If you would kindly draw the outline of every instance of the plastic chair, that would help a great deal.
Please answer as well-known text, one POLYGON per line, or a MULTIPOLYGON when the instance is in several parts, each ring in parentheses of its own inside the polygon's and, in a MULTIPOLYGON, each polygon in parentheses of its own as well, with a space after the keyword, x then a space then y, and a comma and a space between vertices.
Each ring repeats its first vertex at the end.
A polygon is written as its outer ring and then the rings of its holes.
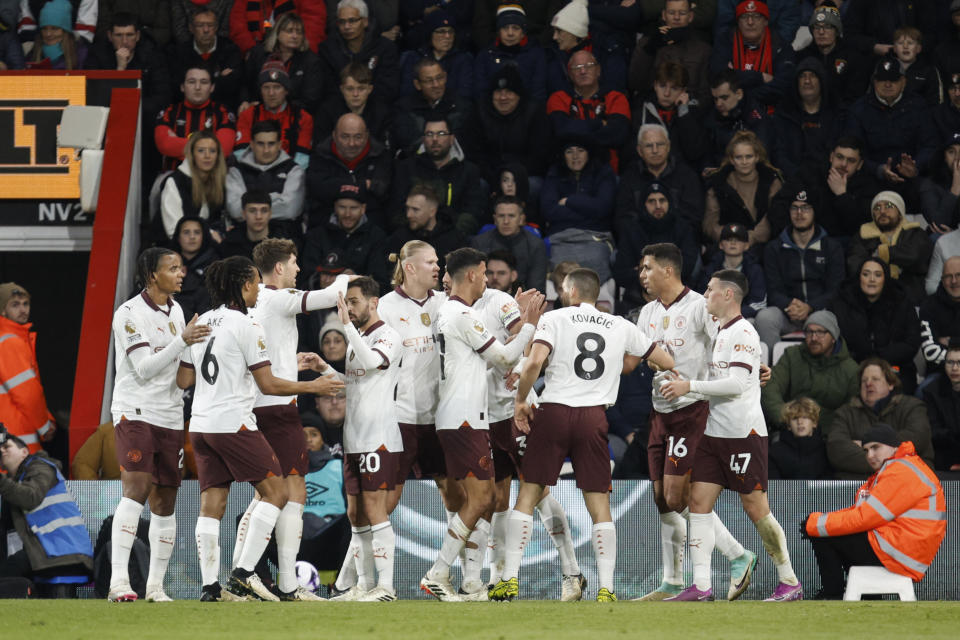
POLYGON ((894 573, 881 566, 853 566, 849 569, 843 601, 860 601, 863 594, 898 594, 900 601, 916 601, 916 596, 911 578, 894 573))

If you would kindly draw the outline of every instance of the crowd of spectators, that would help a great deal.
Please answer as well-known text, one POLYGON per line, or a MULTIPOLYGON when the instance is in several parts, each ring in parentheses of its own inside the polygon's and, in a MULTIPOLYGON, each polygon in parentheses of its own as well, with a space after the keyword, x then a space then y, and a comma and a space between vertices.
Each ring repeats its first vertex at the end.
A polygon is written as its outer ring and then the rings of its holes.
MULTIPOLYGON (((150 194, 147 240, 181 252, 187 272, 180 300, 187 317, 210 306, 202 283, 205 268, 219 256, 248 255, 267 236, 289 237, 299 246, 302 286, 317 286, 343 270, 371 275, 390 290, 388 255, 413 238, 430 242, 440 254, 467 244, 497 255, 491 277, 506 289, 533 287, 550 291, 551 274, 568 261, 592 268, 606 281, 604 304, 625 315, 647 300, 636 272, 645 245, 670 241, 682 249, 684 283, 700 291, 716 268, 739 268, 751 282, 744 309, 771 355, 787 333, 801 340, 778 357, 763 408, 787 459, 808 449, 800 441, 814 437, 809 478, 869 473, 863 453, 849 448, 874 418, 909 431, 918 453, 943 471, 960 470, 958 404, 960 309, 960 0, 722 0, 639 2, 628 0, 293 0, 289 2, 222 0, 0 0, 0 69, 137 69, 142 74, 143 164, 150 194)), ((319 350, 324 320, 309 318, 303 324, 306 345, 319 350)), ((779 470, 804 468, 795 458, 779 470)))

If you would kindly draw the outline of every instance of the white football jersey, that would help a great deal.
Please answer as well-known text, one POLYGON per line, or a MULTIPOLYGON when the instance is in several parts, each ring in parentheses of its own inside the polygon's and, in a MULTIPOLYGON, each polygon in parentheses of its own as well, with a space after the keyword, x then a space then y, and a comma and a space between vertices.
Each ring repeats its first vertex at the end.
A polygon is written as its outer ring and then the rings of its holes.
MULTIPOLYGON (((276 377, 295 382, 298 378, 297 351, 298 341, 297 314, 304 313, 311 309, 325 308, 336 305, 338 292, 345 294, 348 276, 338 276, 337 281, 332 285, 322 290, 314 291, 304 291, 292 288, 279 290, 271 286, 266 286, 261 283, 256 306, 249 310, 251 315, 263 328, 265 333, 269 338, 269 354, 273 373, 276 377)), ((256 407, 290 404, 296 400, 296 396, 280 396, 264 395, 257 389, 256 407)))
POLYGON ((364 369, 359 363, 353 344, 348 345, 345 363, 345 377, 347 405, 344 426, 344 453, 363 453, 375 451, 382 446, 391 452, 403 451, 402 440, 398 424, 395 397, 399 372, 399 357, 401 350, 401 335, 381 320, 370 326, 361 336, 364 343, 388 362, 372 369, 364 369))
POLYGON ((574 407, 588 407, 610 405, 616 402, 625 353, 646 358, 652 351, 655 344, 634 325, 622 317, 605 313, 586 303, 565 307, 543 314, 534 337, 534 343, 542 343, 551 349, 545 376, 545 387, 539 398, 542 403, 556 403, 574 407))
POLYGON ((767 436, 766 424, 761 406, 761 388, 759 382, 759 372, 761 348, 758 334, 753 326, 740 315, 719 330, 709 364, 709 380, 715 380, 728 377, 733 367, 741 367, 749 373, 749 385, 744 392, 736 396, 709 396, 710 407, 705 434, 721 438, 745 438, 753 432, 761 436, 767 436))
MULTIPOLYGON (((705 298, 700 294, 686 288, 671 305, 665 305, 658 299, 650 302, 641 309, 637 322, 638 327, 662 349, 673 356, 677 372, 686 380, 705 379, 707 375, 707 365, 714 338, 717 334, 716 320, 707 312, 705 298)), ((667 371, 654 374, 652 399, 654 409, 661 413, 668 413, 704 399, 700 394, 691 393, 668 402, 660 392, 660 386, 666 380, 667 371)))
POLYGON ((429 290, 425 301, 418 301, 408 297, 399 286, 393 291, 380 298, 377 309, 379 318, 400 334, 399 367, 400 371, 397 389, 397 415, 400 423, 422 425, 433 424, 437 407, 440 372, 439 365, 439 350, 436 343, 436 318, 440 305, 447 300, 445 293, 429 290))
POLYGON ((200 316, 198 323, 210 326, 211 331, 205 342, 194 344, 184 351, 181 362, 195 369, 196 381, 190 426, 190 431, 206 433, 236 433, 242 429, 257 430, 257 425, 253 410, 257 391, 257 387, 251 372, 257 368, 271 365, 264 330, 255 320, 235 309, 221 306, 200 316))
POLYGON ((144 292, 123 303, 115 312, 112 324, 115 353, 115 379, 111 407, 114 424, 123 416, 130 420, 140 420, 159 427, 183 430, 183 392, 176 386, 176 374, 179 365, 177 355, 187 347, 180 337, 185 327, 185 323, 181 307, 169 297, 165 308, 159 307, 144 292), (170 361, 157 374, 145 379, 138 375, 129 356, 144 348, 150 356, 167 348, 172 349, 170 361))
MULTIPOLYGON (((502 343, 506 343, 510 336, 510 328, 521 321, 521 313, 515 299, 507 293, 499 290, 487 288, 473 307, 480 315, 485 325, 494 337, 502 343)), ((515 391, 511 391, 506 388, 504 377, 509 372, 494 366, 489 366, 487 374, 488 390, 488 422, 497 422, 511 418, 514 414, 515 391)))

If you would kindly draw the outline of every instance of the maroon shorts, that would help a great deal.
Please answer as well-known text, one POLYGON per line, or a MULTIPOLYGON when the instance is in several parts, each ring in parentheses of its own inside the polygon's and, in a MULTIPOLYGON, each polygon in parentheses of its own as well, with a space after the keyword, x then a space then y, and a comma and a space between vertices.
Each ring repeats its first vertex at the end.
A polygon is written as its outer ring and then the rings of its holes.
POLYGON ((416 478, 440 476, 446 476, 446 469, 443 451, 434 424, 420 425, 399 423, 403 444, 403 451, 400 455, 397 470, 396 484, 404 484, 412 469, 416 478))
POLYGON ((122 471, 150 473, 154 484, 167 487, 180 487, 184 456, 184 431, 158 427, 142 421, 130 421, 122 418, 115 427, 115 444, 118 463, 122 471))
POLYGON ((282 472, 278 459, 263 435, 259 430, 249 430, 244 428, 236 433, 209 433, 189 432, 190 439, 194 452, 201 492, 212 487, 227 488, 232 481, 256 484, 268 477, 282 476, 282 472))
POLYGON ((768 479, 768 437, 753 434, 745 438, 721 438, 705 435, 700 443, 692 476, 694 482, 713 483, 742 494, 746 494, 758 490, 766 492, 768 479))
POLYGON ((457 429, 438 429, 437 434, 443 449, 448 477, 459 480, 469 477, 473 477, 479 480, 488 480, 493 478, 493 466, 489 430, 476 430, 468 426, 462 426, 457 429))
POLYGON ((257 425, 278 458, 284 476, 298 475, 304 476, 309 468, 306 440, 298 410, 295 404, 258 407, 253 410, 257 420, 257 425))
POLYGON ((578 488, 588 492, 606 492, 612 489, 610 459, 607 436, 608 425, 603 407, 572 407, 555 403, 544 403, 536 408, 527 441, 527 451, 522 460, 521 471, 525 481, 543 485, 556 485, 564 459, 569 456, 572 462, 578 488))
POLYGON ((686 407, 667 413, 661 413, 655 410, 651 411, 650 432, 647 449, 649 472, 652 480, 661 480, 664 475, 682 476, 691 472, 694 463, 696 451, 704 432, 709 411, 709 403, 705 401, 698 401, 686 407))
POLYGON ((345 489, 348 495, 358 495, 363 491, 391 490, 397 485, 395 480, 400 457, 400 452, 390 452, 382 448, 373 452, 350 454, 345 454, 343 470, 345 489))
POLYGON ((520 432, 515 425, 514 420, 511 418, 506 420, 490 423, 489 428, 494 464, 495 478, 497 482, 512 476, 517 476, 521 466, 522 457, 525 450, 527 435, 520 432))

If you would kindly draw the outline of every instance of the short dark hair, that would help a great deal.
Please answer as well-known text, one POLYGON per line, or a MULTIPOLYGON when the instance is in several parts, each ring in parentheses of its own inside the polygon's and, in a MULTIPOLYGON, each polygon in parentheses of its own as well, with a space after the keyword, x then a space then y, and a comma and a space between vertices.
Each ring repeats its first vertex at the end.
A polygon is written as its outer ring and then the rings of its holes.
POLYGON ((219 18, 217 15, 216 11, 211 8, 208 4, 203 5, 198 5, 191 11, 190 18, 191 25, 195 19, 199 16, 205 14, 212 14, 219 27, 219 18))
POLYGON ((250 259, 244 256, 232 256, 215 262, 208 267, 205 276, 205 283, 211 298, 212 307, 218 307, 224 305, 237 309, 246 315, 247 307, 242 295, 242 287, 253 278, 257 268, 250 259))
POLYGON ((487 254, 487 258, 486 260, 488 267, 490 262, 497 260, 505 263, 510 270, 517 271, 517 260, 513 253, 506 249, 496 249, 487 254))
POLYGON ((740 271, 733 269, 725 269, 714 272, 711 277, 736 288, 735 294, 741 302, 749 291, 749 283, 747 277, 740 271))
POLYGON ((672 84, 677 87, 685 88, 689 86, 689 72, 686 67, 676 62, 667 60, 656 66, 655 73, 655 82, 659 82, 665 84, 672 84))
POLYGON ((141 30, 139 18, 135 14, 128 12, 119 12, 114 13, 110 21, 110 31, 117 27, 133 26, 137 31, 141 30))
POLYGON ((857 151, 863 157, 864 142, 859 137, 853 136, 840 136, 837 140, 832 149, 841 148, 849 148, 857 151))
POLYGON ((569 272, 564 278, 570 280, 572 285, 577 291, 581 300, 589 302, 595 302, 599 296, 600 286, 600 280, 598 274, 593 270, 588 268, 580 267, 569 272))
POLYGON ((738 75, 738 71, 731 69, 724 69, 713 75, 710 80, 710 89, 716 89, 725 83, 729 85, 730 89, 735 92, 742 88, 738 75))
POLYGON ((340 83, 343 84, 347 78, 351 78, 358 83, 363 84, 373 84, 373 76, 372 72, 368 66, 360 62, 351 62, 342 68, 340 72, 340 83))
POLYGON ((354 288, 359 288, 364 298, 378 297, 380 294, 380 286, 374 279, 368 276, 361 276, 349 282, 348 286, 348 290, 354 288))
POLYGON ((282 139, 282 124, 277 120, 268 119, 270 120, 261 120, 254 123, 251 128, 251 141, 257 134, 268 132, 278 134, 278 139, 282 139))
POLYGON ((444 115, 436 111, 432 111, 425 116, 423 130, 426 131, 426 126, 429 124, 441 122, 445 124, 452 134, 452 129, 449 122, 448 118, 444 115))
POLYGON ((446 270, 452 279, 459 279, 466 270, 485 262, 487 258, 486 254, 476 249, 469 247, 463 247, 448 253, 445 257, 446 270))
POLYGON ((177 255, 177 253, 169 248, 157 247, 152 247, 143 251, 139 256, 137 260, 137 279, 144 288, 150 283, 150 278, 159 268, 159 264, 163 256, 168 255, 177 255))
POLYGON ((272 272, 276 264, 286 262, 291 254, 297 257, 297 250, 296 245, 292 240, 279 238, 266 238, 255 246, 253 250, 253 261, 262 274, 272 272))
POLYGON ((215 81, 214 73, 210 65, 201 59, 199 59, 192 63, 187 65, 183 74, 183 81, 185 81, 186 77, 190 70, 198 69, 205 71, 213 84, 215 81))
POLYGON ((645 246, 642 252, 642 257, 652 256, 660 266, 667 265, 673 268, 677 277, 680 277, 682 271, 683 259, 680 249, 674 244, 670 243, 656 243, 645 246))
POLYGON ((441 203, 440 198, 435 189, 424 183, 419 182, 414 184, 408 193, 407 198, 419 195, 423 197, 435 206, 439 208, 441 203))
POLYGON ((517 205, 520 209, 521 213, 524 213, 525 207, 524 201, 520 197, 509 195, 503 195, 501 194, 496 197, 493 203, 493 209, 495 213, 497 206, 504 204, 517 205))
POLYGON ((269 193, 258 189, 253 189, 245 192, 241 199, 241 204, 244 209, 249 204, 261 204, 272 205, 272 201, 269 193))
POLYGON ((442 64, 432 56, 425 56, 416 62, 413 68, 413 78, 419 80, 419 74, 424 68, 434 66, 439 66, 445 71, 442 64))

